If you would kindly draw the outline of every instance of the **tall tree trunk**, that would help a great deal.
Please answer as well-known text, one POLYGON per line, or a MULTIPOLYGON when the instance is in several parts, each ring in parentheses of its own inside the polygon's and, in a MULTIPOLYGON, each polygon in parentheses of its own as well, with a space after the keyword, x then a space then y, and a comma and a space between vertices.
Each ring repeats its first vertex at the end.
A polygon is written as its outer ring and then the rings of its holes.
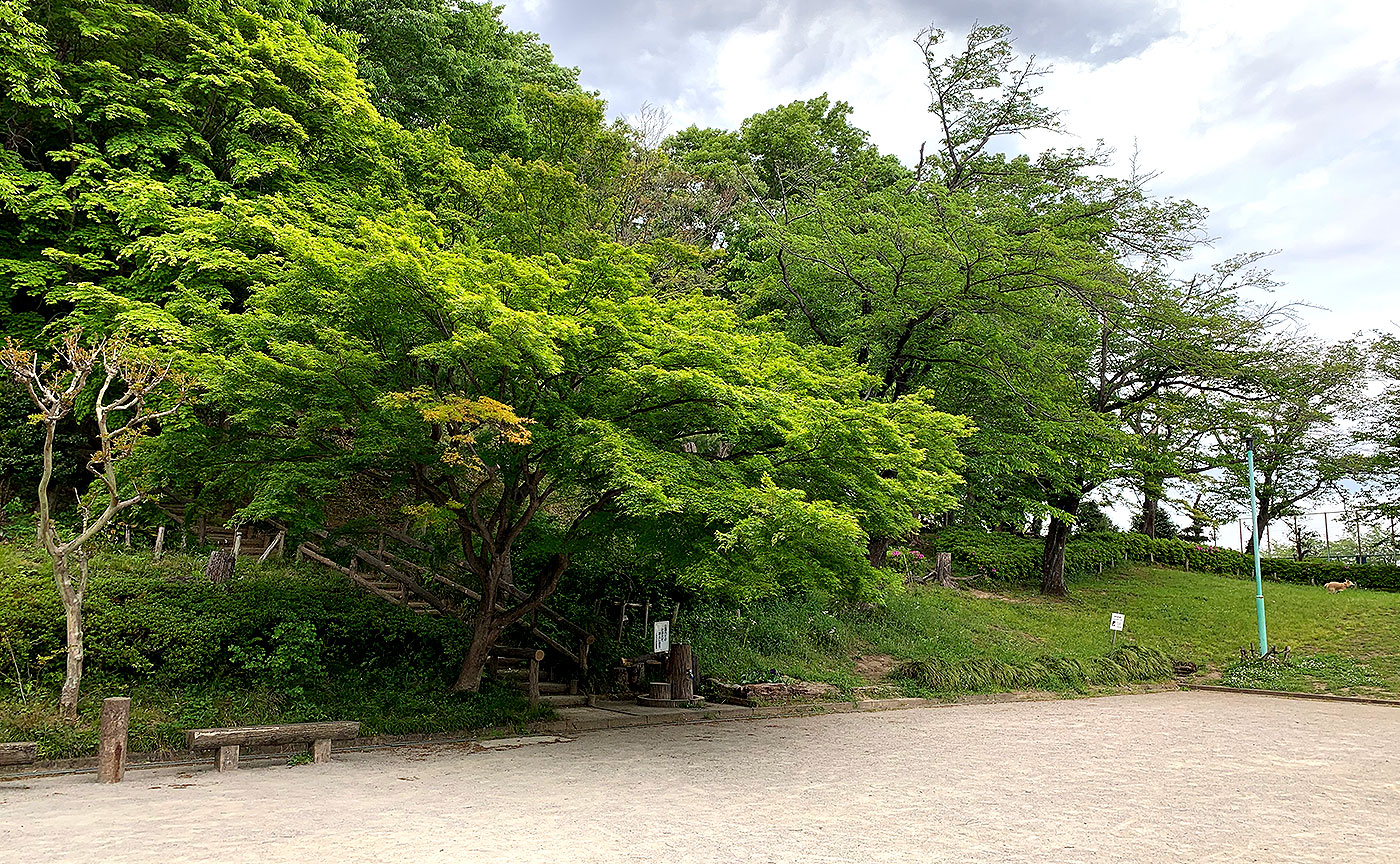
POLYGON ((478 610, 473 629, 473 637, 463 661, 456 681, 452 689, 456 692, 479 692, 481 685, 483 672, 489 655, 502 634, 492 626, 495 616, 494 611, 483 607, 478 610))
POLYGON ((868 557, 871 565, 877 568, 882 568, 886 566, 888 562, 888 552, 891 542, 891 538, 872 538, 868 541, 868 557))
MULTIPOLYGON (((1050 521, 1044 547, 1042 565, 1042 594, 1061 597, 1068 595, 1064 572, 1066 548, 1072 526, 1070 522, 1056 515, 1050 521)), ((1079 496, 1063 496, 1049 502, 1071 516, 1076 515, 1080 505, 1079 496)))
POLYGON ((541 604, 555 591, 569 560, 567 556, 555 555, 534 578, 535 589, 528 600, 511 603, 510 595, 506 594, 503 604, 508 609, 498 610, 495 603, 502 596, 501 587, 504 574, 511 566, 508 555, 492 559, 482 580, 481 595, 473 620, 473 632, 472 639, 452 689, 456 692, 479 692, 486 662, 490 653, 507 629, 541 604))
POLYGON ((82 613, 82 593, 74 589, 69 571, 67 556, 54 560, 54 575, 65 610, 66 634, 66 659, 65 678, 60 693, 60 715, 67 719, 76 719, 83 667, 84 653, 84 637, 82 613))
POLYGON ((1143 501, 1141 514, 1142 526, 1142 533, 1151 538, 1156 538, 1156 523, 1159 500, 1155 496, 1147 495, 1143 501))

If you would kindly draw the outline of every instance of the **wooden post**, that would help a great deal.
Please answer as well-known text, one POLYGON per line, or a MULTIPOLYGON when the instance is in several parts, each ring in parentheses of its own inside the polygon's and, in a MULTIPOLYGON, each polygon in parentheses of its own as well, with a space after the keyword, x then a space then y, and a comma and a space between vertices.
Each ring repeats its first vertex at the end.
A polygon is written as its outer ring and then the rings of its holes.
POLYGON ((529 661, 528 684, 528 700, 531 707, 537 706, 540 700, 540 661, 533 657, 529 661))
POLYGON ((232 552, 235 559, 239 556, 242 540, 242 528, 236 530, 233 541, 232 552))
POLYGON ((668 659, 668 677, 673 699, 682 700, 690 700, 694 698, 693 657, 692 647, 688 644, 671 644, 668 659))
POLYGON ((216 771, 221 772, 232 771, 238 769, 239 755, 239 745, 219 746, 216 764, 216 771))
POLYGON ((318 739, 313 742, 311 751, 314 763, 325 763, 330 761, 331 739, 318 739))
POLYGON ((104 699, 100 717, 98 782, 117 783, 123 779, 128 741, 130 702, 129 697, 114 697, 104 699))
POLYGON ((154 547, 154 560, 157 560, 162 556, 166 530, 165 526, 159 526, 158 529, 154 547))
POLYGON ((198 539, 200 546, 204 545, 206 536, 206 517, 201 513, 198 523, 198 539))
POLYGON ((279 549, 285 538, 285 530, 278 533, 270 544, 265 549, 256 562, 260 564, 266 561, 275 549, 279 549))
POLYGON ((678 602, 674 604, 670 627, 674 633, 679 617, 680 603, 678 602))
POLYGON ((131 548, 131 532, 130 525, 123 525, 124 546, 127 550, 131 548))
POLYGON ((616 641, 621 646, 627 615, 628 602, 630 599, 630 593, 625 593, 622 601, 620 607, 617 638, 616 641))
POLYGON ((649 629, 650 623, 650 599, 648 598, 645 603, 644 610, 643 632, 644 636, 649 629))

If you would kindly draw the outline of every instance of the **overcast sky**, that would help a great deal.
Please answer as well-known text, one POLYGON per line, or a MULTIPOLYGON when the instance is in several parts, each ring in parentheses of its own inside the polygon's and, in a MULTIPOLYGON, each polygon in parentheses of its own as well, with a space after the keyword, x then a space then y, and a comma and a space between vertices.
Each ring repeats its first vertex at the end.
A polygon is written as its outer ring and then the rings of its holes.
POLYGON ((946 30, 955 45, 974 22, 1009 24, 1019 51, 1053 65, 1043 101, 1062 111, 1069 134, 1027 145, 1090 146, 1101 138, 1126 162, 1136 143, 1143 167, 1161 172, 1153 191, 1190 199, 1211 209, 1212 259, 1243 251, 1280 249, 1270 264, 1285 285, 1277 295, 1327 308, 1305 312, 1311 328, 1333 338, 1371 327, 1400 330, 1400 71, 1393 29, 1400 15, 1378 0, 1311 2, 1231 0, 846 0, 708 0, 507 0, 504 17, 513 27, 539 33, 564 65, 579 66, 584 86, 602 92, 615 116, 631 115, 645 102, 666 108, 677 128, 695 124, 733 128, 752 113, 825 92, 854 106, 853 120, 883 149, 911 163, 922 141, 934 141, 921 60, 912 38, 929 23, 946 30))

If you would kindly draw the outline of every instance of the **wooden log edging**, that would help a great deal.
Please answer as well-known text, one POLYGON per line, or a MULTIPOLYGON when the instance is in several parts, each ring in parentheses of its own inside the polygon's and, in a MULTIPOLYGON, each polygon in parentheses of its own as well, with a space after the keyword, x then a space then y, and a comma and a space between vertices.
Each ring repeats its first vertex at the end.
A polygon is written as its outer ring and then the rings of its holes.
MULTIPOLYGON (((971 694, 949 700, 918 698, 871 699, 789 704, 743 708, 733 706, 723 709, 683 709, 658 715, 617 715, 603 724, 592 721, 542 721, 524 727, 530 734, 553 735, 602 729, 806 716, 908 709, 922 707, 951 707, 1022 702, 1057 701, 1065 698, 1059 693, 1032 691, 1012 693, 971 694)), ((364 736, 336 744, 336 752, 364 751, 385 748, 471 743, 490 740, 491 736, 480 735, 484 730, 462 730, 457 732, 364 736)), ((127 768, 208 765, 208 751, 179 750, 128 754, 127 768)), ((9 774, 0 771, 0 776, 35 777, 53 774, 96 771, 98 757, 78 757, 70 759, 36 761, 31 770, 9 774)), ((267 745, 242 754, 242 759, 277 759, 304 752, 306 747, 298 745, 267 745)), ((1083 698, 1099 698, 1180 691, 1183 687, 1172 683, 1161 685, 1145 685, 1126 691, 1083 698)))
POLYGON ((37 757, 37 742, 0 742, 0 766, 9 766, 28 765, 35 762, 37 757))

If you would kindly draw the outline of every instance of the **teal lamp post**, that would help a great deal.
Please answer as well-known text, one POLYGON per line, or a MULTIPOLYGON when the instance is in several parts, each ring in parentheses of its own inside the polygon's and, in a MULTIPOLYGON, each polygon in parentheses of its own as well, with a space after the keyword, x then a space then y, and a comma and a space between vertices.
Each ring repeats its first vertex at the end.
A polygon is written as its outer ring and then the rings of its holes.
POLYGON ((1254 439, 1252 435, 1245 435, 1247 458, 1251 512, 1251 521, 1253 546, 1254 568, 1256 580, 1256 606, 1260 657, 1268 653, 1267 632, 1262 581, 1257 514, 1257 500, 1255 492, 1254 463, 1254 439))

